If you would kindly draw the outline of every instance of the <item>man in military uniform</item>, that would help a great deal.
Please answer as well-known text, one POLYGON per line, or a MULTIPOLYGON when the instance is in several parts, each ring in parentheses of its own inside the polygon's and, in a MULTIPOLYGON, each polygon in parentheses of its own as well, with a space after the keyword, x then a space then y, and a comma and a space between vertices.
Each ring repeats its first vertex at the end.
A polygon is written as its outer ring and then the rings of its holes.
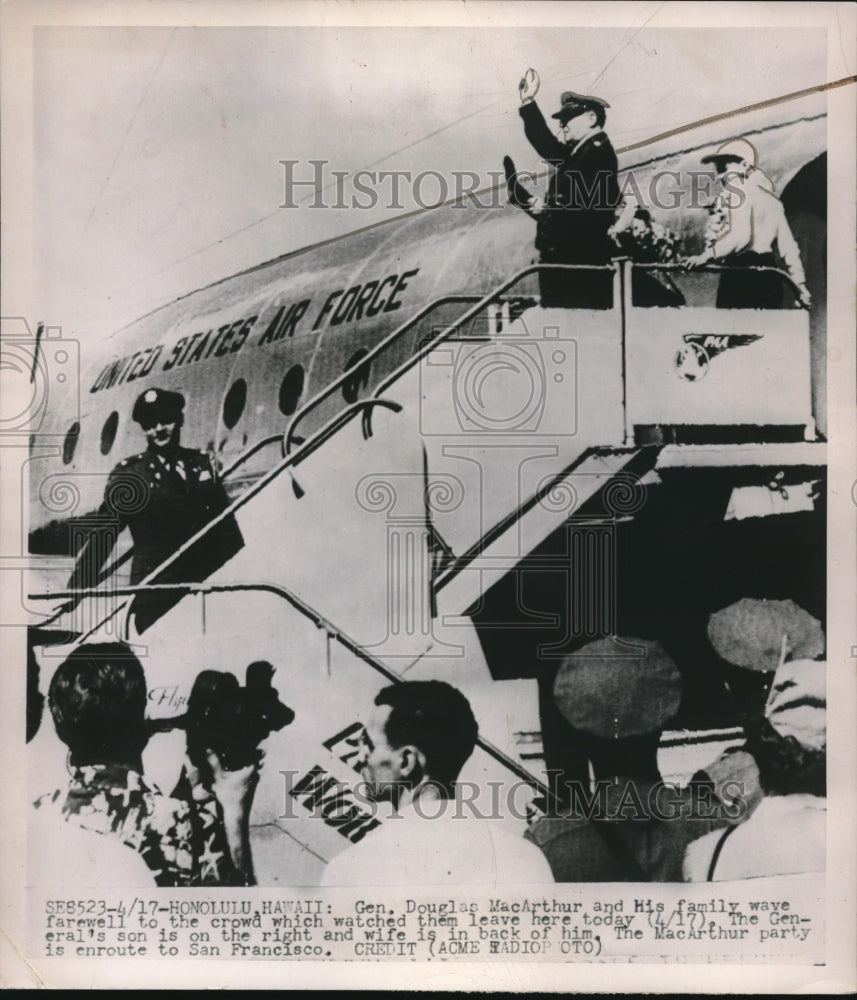
MULTIPOLYGON (((154 388, 143 393, 135 403, 131 418, 140 425, 149 441, 146 451, 123 460, 110 472, 100 513, 105 521, 103 529, 92 533, 80 552, 69 586, 75 589, 96 586, 100 570, 121 531, 128 526, 134 543, 130 579, 132 586, 141 582, 229 504, 212 457, 203 451, 181 447, 180 438, 185 400, 180 393, 154 388)), ((157 579, 157 583, 200 581, 241 548, 241 537, 233 518, 228 518, 202 545, 194 546, 157 579)), ((164 612, 177 598, 162 594, 135 601, 138 631, 164 612)))
MULTIPOLYGON (((513 162, 507 157, 504 162, 512 202, 526 211, 537 220, 536 248, 543 264, 572 264, 609 265, 614 247, 608 235, 620 197, 617 173, 617 158, 609 139, 603 130, 608 103, 600 98, 568 91, 562 94, 560 110, 551 116, 560 122, 562 139, 552 133, 534 99, 539 86, 539 78, 534 70, 529 70, 519 84, 521 103, 520 111, 527 139, 542 158, 556 167, 544 201, 528 192, 517 182, 513 162)), ((607 309, 611 303, 611 274, 589 271, 547 273, 540 275, 542 305, 607 309)))

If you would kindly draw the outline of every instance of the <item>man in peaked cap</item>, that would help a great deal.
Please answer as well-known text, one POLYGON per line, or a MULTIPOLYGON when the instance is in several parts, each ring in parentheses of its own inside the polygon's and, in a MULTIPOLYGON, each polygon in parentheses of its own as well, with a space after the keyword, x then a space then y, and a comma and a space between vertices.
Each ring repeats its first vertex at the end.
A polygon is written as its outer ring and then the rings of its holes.
MULTIPOLYGON (((212 457, 205 452, 180 446, 185 400, 181 393, 152 387, 140 395, 133 406, 132 419, 140 425, 149 443, 146 451, 122 460, 109 475, 99 514, 104 523, 86 539, 68 586, 75 588, 94 587, 120 532, 128 526, 134 543, 130 579, 132 586, 141 582, 229 504, 212 457)), ((241 547, 240 532, 231 517, 203 545, 194 547, 156 582, 200 581, 241 547)), ((140 595, 134 604, 139 632, 180 598, 162 594, 140 595)))
MULTIPOLYGON (((605 265, 610 263, 613 247, 607 232, 614 220, 616 207, 620 201, 616 154, 604 130, 607 102, 597 97, 567 91, 562 94, 560 109, 551 116, 559 122, 561 136, 554 135, 535 101, 540 80, 534 70, 528 70, 519 86, 521 101, 520 111, 526 136, 538 154, 555 167, 544 202, 530 194, 517 182, 513 162, 507 157, 504 162, 512 201, 533 216, 537 223, 536 246, 543 264, 572 264, 605 265)), ((609 308, 612 274, 584 271, 577 274, 570 272, 545 272, 540 276, 542 305, 593 308, 609 308)))

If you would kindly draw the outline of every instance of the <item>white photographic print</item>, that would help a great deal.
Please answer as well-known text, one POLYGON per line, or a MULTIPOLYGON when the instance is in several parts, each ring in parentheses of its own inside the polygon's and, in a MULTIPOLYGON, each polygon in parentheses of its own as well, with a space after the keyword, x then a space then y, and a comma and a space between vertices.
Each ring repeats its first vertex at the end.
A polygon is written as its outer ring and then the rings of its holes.
POLYGON ((526 991, 697 989, 703 962, 709 990, 846 992, 854 987, 855 630, 854 9, 846 5, 548 4, 135 4, 10 2, 0 14, 3 47, 2 572, 4 843, 2 983, 6 986, 367 986, 526 991))

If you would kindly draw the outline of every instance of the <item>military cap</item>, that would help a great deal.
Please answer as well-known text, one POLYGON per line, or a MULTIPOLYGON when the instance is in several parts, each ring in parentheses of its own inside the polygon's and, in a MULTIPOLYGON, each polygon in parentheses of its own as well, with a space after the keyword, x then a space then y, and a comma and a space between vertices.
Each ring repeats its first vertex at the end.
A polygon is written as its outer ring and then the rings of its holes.
POLYGON ((136 400, 132 413, 132 419, 141 425, 151 422, 153 417, 178 418, 184 409, 185 397, 180 393, 157 388, 151 388, 142 393, 136 400))
POLYGON ((602 111, 610 107, 607 102, 595 96, 578 94, 567 90, 561 96, 561 107, 559 111, 553 114, 552 118, 566 121, 586 111, 602 111))
POLYGON ((675 664, 657 641, 632 638, 611 638, 607 637, 587 644, 563 659, 554 684, 554 699, 556 706, 569 723, 582 732, 604 739, 623 738, 657 732, 677 712, 681 694, 681 679, 675 664))

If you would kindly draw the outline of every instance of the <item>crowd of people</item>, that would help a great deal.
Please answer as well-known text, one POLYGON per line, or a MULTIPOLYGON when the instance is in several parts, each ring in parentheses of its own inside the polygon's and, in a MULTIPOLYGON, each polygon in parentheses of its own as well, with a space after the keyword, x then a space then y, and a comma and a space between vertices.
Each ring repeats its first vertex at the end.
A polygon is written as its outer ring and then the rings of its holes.
POLYGON ((254 882, 250 843, 249 816, 261 765, 261 753, 255 752, 250 762, 228 765, 223 752, 210 745, 195 753, 191 742, 176 786, 168 796, 146 778, 141 757, 154 731, 146 718, 147 688, 143 666, 127 645, 111 642, 80 645, 56 670, 49 684, 48 701, 57 736, 68 749, 69 785, 43 793, 34 803, 37 820, 35 835, 47 843, 44 850, 30 843, 41 865, 52 857, 63 866, 56 884, 109 884, 124 877, 138 885, 143 862, 150 883, 159 886, 248 885, 254 882), (116 855, 116 844, 123 845, 130 850, 116 855))
MULTIPOLYGON (((823 869, 826 749, 824 663, 817 658, 783 657, 772 677, 769 696, 744 721, 744 741, 698 772, 685 787, 671 789, 662 781, 656 758, 662 729, 678 707, 681 681, 674 664, 650 643, 641 661, 616 654, 608 637, 562 663, 553 693, 556 706, 579 738, 588 772, 571 776, 552 792, 544 813, 521 837, 455 809, 456 783, 477 745, 479 727, 466 696, 443 681, 403 682, 384 688, 364 711, 362 781, 371 800, 390 804, 396 816, 329 861, 322 878, 324 886, 377 885, 543 884, 547 882, 712 880, 823 869), (775 836, 785 823, 797 834, 788 839, 775 836), (669 811, 658 797, 670 793, 669 811)), ((75 860, 109 864, 115 881, 120 859, 137 871, 127 877, 160 886, 254 885, 250 814, 262 764, 260 742, 295 718, 272 688, 270 664, 250 664, 244 690, 233 676, 205 672, 194 687, 185 724, 187 749, 177 786, 167 795, 145 776, 141 757, 154 732, 148 718, 145 670, 128 645, 91 642, 77 647, 53 674, 46 697, 57 735, 68 749, 69 785, 43 793, 33 804, 48 843, 63 830, 77 838, 64 852, 48 846, 43 853, 63 859, 59 884, 72 884, 75 860)), ((548 269, 540 274, 541 306, 569 305, 603 308, 611 293, 610 260, 620 255, 648 264, 679 262, 676 240, 641 203, 620 196, 616 154, 604 130, 608 103, 600 98, 566 91, 555 114, 562 135, 554 136, 537 105, 538 75, 529 70, 519 85, 524 132, 537 153, 556 167, 544 198, 523 185, 510 158, 505 161, 510 201, 536 220, 536 245, 542 264, 582 265, 580 273, 548 269)), ((121 462, 109 476, 101 512, 105 525, 83 545, 69 586, 79 589, 95 585, 119 531, 129 526, 134 542, 131 584, 144 582, 207 523, 219 518, 218 543, 187 551, 175 580, 204 580, 212 555, 223 561, 243 545, 214 464, 206 454, 180 446, 185 399, 179 393, 148 388, 132 412, 147 438, 147 451, 121 462)), ((759 167, 755 148, 744 139, 724 144, 702 161, 713 163, 721 190, 711 207, 703 252, 682 262, 690 269, 716 263, 735 265, 721 277, 717 305, 724 308, 772 306, 780 295, 767 270, 782 260, 807 308, 810 304, 799 253, 771 181, 759 167)), ((148 594, 134 606, 140 633, 180 597, 148 594)), ((654 304, 676 304, 668 287, 642 273, 635 277, 634 296, 654 304)), ((42 706, 38 665, 31 654, 29 665, 28 738, 36 731, 42 706)))
MULTIPOLYGON (((405 681, 383 688, 367 708, 361 738, 360 777, 366 799, 391 806, 394 816, 328 862, 321 881, 324 886, 379 885, 536 885, 552 882, 703 881, 823 870, 825 834, 825 662, 818 660, 785 660, 775 671, 767 701, 746 716, 744 739, 680 786, 662 782, 656 754, 662 727, 677 708, 681 682, 672 662, 651 642, 638 660, 616 657, 613 639, 604 639, 563 661, 555 687, 556 702, 585 743, 591 781, 561 781, 552 788, 546 811, 521 836, 504 829, 499 817, 463 807, 455 792, 461 772, 477 746, 478 725, 467 697, 444 681, 405 681), (785 839, 775 835, 786 822, 795 836, 785 839)), ((82 865, 81 884, 91 884, 99 867, 108 880, 161 886, 254 885, 250 812, 264 757, 258 743, 295 717, 273 692, 265 708, 252 710, 255 726, 233 709, 217 714, 211 677, 197 680, 184 721, 188 748, 176 787, 167 795, 145 777, 141 756, 154 730, 146 718, 147 690, 143 666, 121 642, 81 645, 58 667, 49 684, 48 701, 57 735, 68 748, 69 785, 42 794, 33 804, 49 853, 62 860, 61 884, 75 885, 75 867, 82 865), (240 754, 227 736, 230 718, 246 734, 240 754)), ((242 689, 232 677, 228 705, 240 702, 242 689)))

